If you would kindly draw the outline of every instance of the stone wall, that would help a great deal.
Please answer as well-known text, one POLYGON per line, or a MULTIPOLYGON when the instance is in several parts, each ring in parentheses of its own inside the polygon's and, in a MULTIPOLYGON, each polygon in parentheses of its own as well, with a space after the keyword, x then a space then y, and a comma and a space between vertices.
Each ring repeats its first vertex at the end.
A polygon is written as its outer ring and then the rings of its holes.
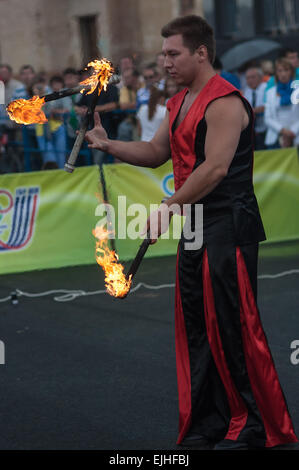
MULTIPOLYGON (((12 65, 15 72, 19 70, 20 66, 26 63, 32 64, 37 71, 46 71, 50 73, 56 73, 70 66, 79 68, 83 66, 79 18, 83 16, 96 16, 97 43, 101 55, 111 59, 115 64, 123 56, 129 53, 137 54, 141 62, 152 60, 161 49, 162 41, 160 34, 161 27, 180 13, 181 0, 50 0, 0 0, 0 62, 6 62, 12 65)), ((202 14, 201 0, 194 0, 194 13, 202 14)))

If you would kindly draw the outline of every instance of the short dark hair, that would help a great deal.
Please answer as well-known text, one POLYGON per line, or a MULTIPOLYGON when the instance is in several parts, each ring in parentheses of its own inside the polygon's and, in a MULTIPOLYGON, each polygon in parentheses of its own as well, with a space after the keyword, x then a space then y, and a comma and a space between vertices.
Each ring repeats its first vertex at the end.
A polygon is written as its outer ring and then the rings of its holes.
POLYGON ((6 68, 11 74, 13 71, 12 67, 8 64, 6 63, 1 63, 0 66, 0 68, 6 68))
POLYGON ((51 85, 55 82, 59 82, 63 84, 64 84, 64 81, 62 76, 58 75, 55 75, 51 77, 49 81, 50 85, 51 85))
POLYGON ((213 64, 215 57, 215 50, 216 48, 214 34, 212 27, 201 17, 196 15, 190 15, 188 16, 178 17, 171 21, 162 28, 161 33, 162 37, 167 38, 174 35, 181 34, 183 38, 184 45, 189 49, 191 53, 194 53, 197 48, 203 45, 207 48, 208 55, 210 63, 213 64))
POLYGON ((79 71, 73 68, 69 67, 70 68, 66 68, 63 72, 63 75, 71 74, 73 75, 77 75, 77 76, 79 75, 79 71))
POLYGON ((30 69, 32 73, 35 73, 35 71, 32 65, 28 64, 24 64, 26 65, 21 66, 20 70, 20 74, 23 70, 30 69))

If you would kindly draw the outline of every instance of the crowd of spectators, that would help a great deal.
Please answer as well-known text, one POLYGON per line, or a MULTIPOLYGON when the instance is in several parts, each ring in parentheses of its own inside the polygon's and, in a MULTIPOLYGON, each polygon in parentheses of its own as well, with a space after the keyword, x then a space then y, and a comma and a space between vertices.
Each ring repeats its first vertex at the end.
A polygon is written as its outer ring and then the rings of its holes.
MULTIPOLYGON (((252 106, 255 116, 255 150, 282 148, 299 145, 299 107, 291 98, 296 82, 299 78, 299 65, 298 52, 292 49, 285 49, 274 62, 267 60, 261 62, 251 61, 238 73, 230 73, 224 70, 220 60, 216 58, 214 64, 215 71, 239 89, 252 106)), ((110 85, 99 95, 95 110, 100 114, 102 124, 110 138, 128 141, 141 139, 147 141, 151 140, 166 114, 166 101, 180 90, 175 81, 165 73, 163 54, 158 53, 153 61, 145 65, 141 70, 136 67, 132 57, 122 57, 117 69, 120 76, 120 84, 110 85)), ((81 120, 87 111, 92 95, 78 94, 47 103, 42 107, 48 119, 48 123, 21 126, 8 119, 4 105, 0 105, 0 172, 6 172, 1 162, 6 148, 1 144, 1 140, 6 134, 6 144, 14 145, 29 157, 31 170, 63 168, 66 159, 72 149, 81 120)), ((24 65, 20 68, 17 81, 9 64, 0 64, 0 78, 5 84, 5 105, 16 99, 28 99, 35 95, 41 96, 51 92, 76 86, 90 74, 89 70, 78 71, 72 68, 67 68, 60 74, 48 77, 45 73, 37 74, 31 65, 24 65)), ((85 143, 77 165, 89 163, 100 164, 110 162, 118 163, 113 157, 98 150, 93 150, 91 155, 85 143)))

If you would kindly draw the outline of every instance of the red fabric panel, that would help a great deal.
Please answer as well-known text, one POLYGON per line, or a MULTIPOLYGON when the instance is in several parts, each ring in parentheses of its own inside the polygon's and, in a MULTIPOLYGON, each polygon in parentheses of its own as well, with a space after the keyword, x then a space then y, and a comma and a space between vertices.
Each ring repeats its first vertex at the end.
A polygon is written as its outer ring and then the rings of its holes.
POLYGON ((250 281, 243 256, 239 246, 236 250, 240 305, 240 309, 242 332, 244 351, 248 373, 253 393, 264 424, 267 437, 266 447, 293 442, 298 442, 280 385, 278 377, 263 329, 260 319, 250 281))
POLYGON ((167 104, 167 108, 169 111, 169 135, 173 165, 175 190, 177 191, 187 179, 193 170, 194 165, 196 160, 196 156, 194 152, 194 145, 197 127, 204 116, 206 109, 210 102, 217 98, 236 92, 240 93, 236 88, 217 74, 215 74, 208 81, 198 95, 190 107, 184 119, 172 134, 172 127, 181 107, 188 90, 187 87, 170 99, 167 104))
POLYGON ((225 388, 231 412, 231 418, 228 431, 225 437, 227 439, 236 440, 246 424, 248 413, 246 406, 242 398, 238 392, 231 377, 226 361, 218 326, 217 321, 214 298, 211 279, 209 269, 207 249, 205 249, 203 257, 203 281, 204 303, 205 319, 209 343, 218 372, 225 388))
POLYGON ((177 441, 177 445, 181 442, 185 435, 190 425, 191 419, 191 387, 190 366, 188 345, 180 293, 178 272, 179 250, 177 256, 176 275, 175 304, 175 330, 176 360, 177 374, 179 403, 179 435, 177 441))

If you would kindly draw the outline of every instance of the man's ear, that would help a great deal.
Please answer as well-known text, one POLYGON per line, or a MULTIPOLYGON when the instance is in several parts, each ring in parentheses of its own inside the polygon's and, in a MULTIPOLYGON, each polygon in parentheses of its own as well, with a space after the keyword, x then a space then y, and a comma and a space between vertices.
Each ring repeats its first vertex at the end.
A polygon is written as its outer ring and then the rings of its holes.
POLYGON ((203 45, 202 45, 198 47, 195 52, 197 54, 198 60, 201 63, 208 59, 208 54, 207 47, 203 45))

